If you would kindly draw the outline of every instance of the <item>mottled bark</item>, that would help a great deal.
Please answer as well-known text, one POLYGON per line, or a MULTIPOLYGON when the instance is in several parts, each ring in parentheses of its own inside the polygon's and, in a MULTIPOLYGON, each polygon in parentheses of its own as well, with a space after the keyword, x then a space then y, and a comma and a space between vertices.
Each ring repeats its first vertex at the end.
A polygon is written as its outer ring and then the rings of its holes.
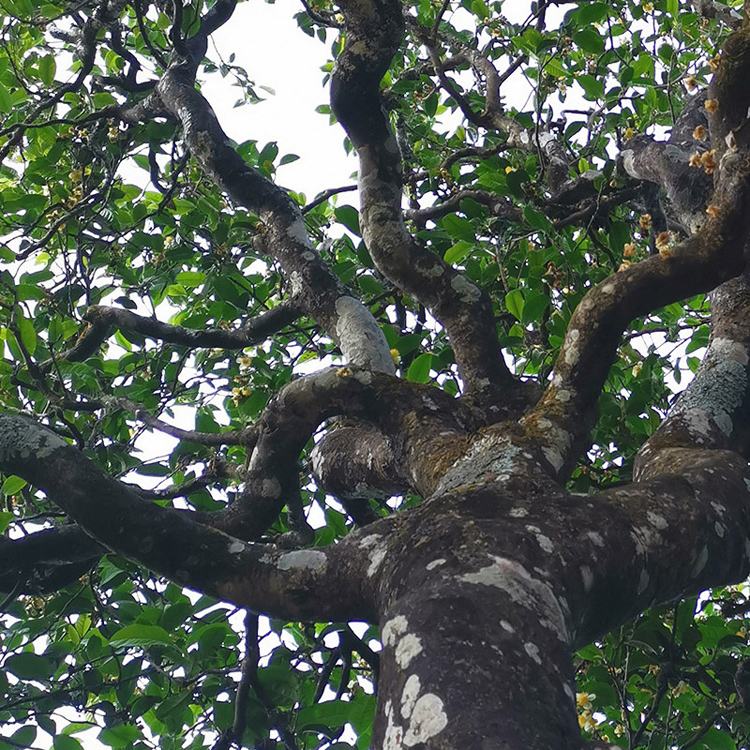
POLYGON ((332 81, 331 98, 333 111, 346 130, 359 155, 360 219, 364 238, 376 267, 396 285, 420 301, 446 327, 468 395, 495 411, 496 418, 525 404, 525 397, 505 365, 498 343, 490 300, 486 293, 451 266, 416 242, 406 228, 401 210, 402 184, 401 154, 381 100, 379 84, 404 33, 401 6, 394 2, 376 0, 364 3, 348 2, 342 4, 347 30, 346 45, 337 62, 332 81))
MULTIPOLYGON (((750 285, 743 275, 750 217, 750 144, 746 140, 750 55, 747 30, 730 37, 719 74, 708 91, 719 103, 709 133, 721 157, 708 199, 705 172, 668 171, 683 158, 689 126, 703 116, 696 102, 676 125, 669 144, 635 140, 625 164, 631 174, 663 185, 674 208, 692 226, 699 192, 712 210, 697 232, 671 250, 617 273, 589 291, 573 315, 550 385, 531 412, 521 417, 526 397, 502 360, 488 298, 463 276, 414 242, 401 215, 401 159, 380 99, 379 82, 401 40, 402 8, 389 0, 347 0, 343 7, 348 36, 333 79, 333 105, 359 153, 363 233, 373 258, 386 277, 424 302, 447 328, 470 398, 454 399, 438 389, 395 379, 383 337, 369 312, 341 285, 309 243, 299 209, 287 194, 242 161, 193 83, 208 33, 232 14, 232 1, 214 4, 195 38, 180 43, 149 104, 179 120, 192 156, 234 200, 258 213, 266 227, 262 242, 288 273, 301 308, 320 322, 358 366, 333 368, 293 381, 276 395, 253 427, 231 437, 251 450, 241 497, 219 514, 179 512, 145 500, 131 487, 112 478, 60 437, 21 415, 0 414, 0 469, 23 477, 79 524, 0 544, 0 586, 13 590, 64 582, 104 550, 113 550, 174 581, 271 616, 297 620, 364 620, 380 623, 383 646, 374 750, 453 750, 457 748, 567 750, 580 747, 570 653, 654 604, 741 580, 750 572, 750 478, 747 467, 750 396, 750 285), (564 486, 568 470, 587 448, 596 403, 623 330, 634 317, 723 283, 712 295, 712 335, 706 358, 694 381, 638 455, 633 484, 593 495, 572 495, 564 486), (256 541, 285 506, 292 516, 300 510, 298 459, 321 423, 342 418, 312 452, 312 472, 345 500, 408 491, 423 497, 420 506, 376 521, 359 505, 351 514, 367 525, 326 549, 291 549, 256 541)), ((79 359, 100 344, 105 325, 116 324, 183 345, 210 343, 199 334, 123 312, 93 308, 90 338, 69 356, 79 359)), ((564 180, 561 155, 548 142, 548 163, 559 162, 552 180, 561 196, 582 187, 564 180)), ((486 80, 488 113, 496 106, 498 81, 475 59, 486 80)), ((227 332, 221 345, 232 346, 247 332, 227 332)))

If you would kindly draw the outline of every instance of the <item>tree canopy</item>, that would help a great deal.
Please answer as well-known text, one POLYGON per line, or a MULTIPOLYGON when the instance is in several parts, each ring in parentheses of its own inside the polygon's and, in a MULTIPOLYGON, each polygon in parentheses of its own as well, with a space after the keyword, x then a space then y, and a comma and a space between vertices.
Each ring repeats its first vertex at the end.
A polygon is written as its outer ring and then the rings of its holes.
POLYGON ((236 21, 234 0, 1 0, 0 60, 0 469, 3 473, 0 518, 0 749, 106 747, 426 750, 604 747, 739 750, 750 737, 750 492, 748 422, 750 415, 750 276, 750 3, 709 0, 487 2, 483 0, 303 0, 295 16, 299 33, 317 37, 328 52, 319 109, 359 161, 353 181, 307 197, 276 179, 277 169, 299 157, 253 139, 253 120, 263 114, 263 70, 244 70, 234 50, 212 47, 211 34, 236 21), (232 142, 210 104, 218 78, 234 82, 247 140, 232 142))

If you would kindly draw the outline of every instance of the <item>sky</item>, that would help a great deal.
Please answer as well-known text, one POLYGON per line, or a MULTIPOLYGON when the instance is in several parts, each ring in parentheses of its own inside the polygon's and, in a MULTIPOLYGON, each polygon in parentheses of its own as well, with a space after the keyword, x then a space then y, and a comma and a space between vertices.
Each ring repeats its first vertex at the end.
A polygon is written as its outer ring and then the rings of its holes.
POLYGON ((283 186, 305 194, 309 200, 322 190, 352 184, 357 164, 355 157, 346 155, 343 148, 344 132, 339 125, 329 126, 329 116, 315 112, 317 106, 328 103, 328 89, 322 86, 325 73, 320 69, 329 59, 330 47, 335 38, 334 31, 329 30, 327 43, 306 35, 298 27, 293 15, 303 8, 299 0, 278 0, 273 4, 254 0, 238 4, 232 20, 213 35, 208 54, 211 59, 217 59, 213 43, 226 61, 231 52, 235 53, 235 64, 242 66, 256 85, 256 92, 266 99, 258 104, 232 109, 240 90, 214 74, 204 90, 228 135, 239 142, 250 139, 258 141, 259 148, 272 140, 278 143, 280 155, 297 154, 300 160, 278 168, 276 179, 283 186), (275 96, 260 89, 261 84, 275 89, 275 96))

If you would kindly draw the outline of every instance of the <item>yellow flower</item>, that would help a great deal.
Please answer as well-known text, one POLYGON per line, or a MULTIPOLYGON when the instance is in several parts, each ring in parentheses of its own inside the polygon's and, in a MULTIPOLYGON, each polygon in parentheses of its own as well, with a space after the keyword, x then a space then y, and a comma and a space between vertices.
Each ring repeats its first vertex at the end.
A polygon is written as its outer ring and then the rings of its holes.
POLYGON ((692 135, 694 139, 701 140, 705 140, 707 136, 707 131, 703 125, 698 125, 694 130, 692 135))
POLYGON ((389 350, 394 364, 398 365, 400 361, 400 354, 398 350, 399 349, 393 348, 389 350))
POLYGON ((701 153, 701 163, 704 168, 705 174, 711 174, 714 172, 717 165, 714 157, 717 150, 713 149, 706 152, 701 153))
POLYGON ((508 174, 515 171, 515 168, 514 168, 510 166, 506 166, 505 169, 505 173, 508 174))
POLYGON ((668 231, 663 231, 658 234, 655 240, 655 244, 657 249, 661 252, 661 250, 668 247, 671 239, 671 233, 668 231))
POLYGON ((632 243, 626 243, 623 248, 623 257, 627 259, 633 257, 636 253, 636 245, 632 243))
POLYGON ((239 358, 239 363, 241 366, 246 368, 250 366, 252 362, 253 357, 246 355, 243 356, 239 358))
POLYGON ((79 182, 82 178, 82 170, 78 168, 74 168, 69 174, 70 180, 73 182, 79 182))
POLYGON ((618 268, 618 271, 622 271, 627 269, 631 267, 636 264, 626 260, 622 262, 618 268))
POLYGON ((718 69, 721 61, 720 55, 717 55, 710 60, 709 61, 709 66, 711 71, 715 73, 718 69))
POLYGON ((631 127, 627 127, 625 131, 625 138, 628 139, 632 138, 635 134, 635 132, 631 127))
POLYGON ((690 156, 689 165, 691 167, 701 167, 701 152, 695 152, 690 156))
POLYGON ((717 99, 710 99, 705 102, 704 106, 707 112, 711 113, 715 113, 719 107, 719 103, 717 99))
POLYGON ((712 217, 718 219, 721 213, 719 208, 715 205, 709 205, 706 210, 706 213, 712 217))
POLYGON ((586 710, 578 716, 579 727, 585 731, 591 731, 595 728, 596 724, 590 710, 586 710))
POLYGON ((674 697, 687 693, 689 689, 688 685, 682 680, 680 680, 677 685, 673 688, 671 692, 674 697))
POLYGON ((695 77, 691 75, 686 78, 684 82, 686 86, 689 91, 693 91, 698 85, 698 81, 695 77))
POLYGON ((649 2, 647 2, 643 4, 643 8, 644 12, 652 12, 654 9, 653 3, 649 2))
POLYGON ((641 230, 646 230, 650 227, 652 218, 649 213, 645 213, 639 217, 639 225, 641 230))
POLYGON ((590 709, 593 701, 596 697, 594 693, 581 692, 576 694, 576 702, 578 707, 586 709, 590 709))

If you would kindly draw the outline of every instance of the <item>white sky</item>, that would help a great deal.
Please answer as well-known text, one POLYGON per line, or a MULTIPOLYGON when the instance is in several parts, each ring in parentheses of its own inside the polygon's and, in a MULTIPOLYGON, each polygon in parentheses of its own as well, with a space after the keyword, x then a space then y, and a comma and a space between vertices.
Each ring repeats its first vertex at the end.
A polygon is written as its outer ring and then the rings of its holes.
MULTIPOLYGON (((236 64, 245 68, 259 95, 266 97, 265 101, 233 110, 233 104, 239 97, 239 89, 231 86, 229 77, 222 80, 218 74, 211 75, 204 90, 228 135, 239 142, 250 139, 257 141, 259 148, 272 140, 278 143, 280 156, 292 153, 300 156, 299 160, 279 168, 276 177, 278 183, 296 192, 304 192, 309 200, 322 190, 352 184, 357 162, 353 156, 347 157, 343 148, 344 132, 340 125, 329 126, 329 116, 315 112, 317 106, 328 103, 328 89, 322 86, 324 74, 321 68, 328 60, 335 33, 329 30, 327 44, 302 32, 292 16, 303 8, 299 0, 278 0, 274 5, 255 0, 238 5, 232 20, 213 35, 213 41, 226 62, 233 51, 236 64), (275 97, 259 89, 261 84, 275 89, 275 97)), ((216 59, 215 51, 210 43, 208 53, 210 59, 216 59)))

